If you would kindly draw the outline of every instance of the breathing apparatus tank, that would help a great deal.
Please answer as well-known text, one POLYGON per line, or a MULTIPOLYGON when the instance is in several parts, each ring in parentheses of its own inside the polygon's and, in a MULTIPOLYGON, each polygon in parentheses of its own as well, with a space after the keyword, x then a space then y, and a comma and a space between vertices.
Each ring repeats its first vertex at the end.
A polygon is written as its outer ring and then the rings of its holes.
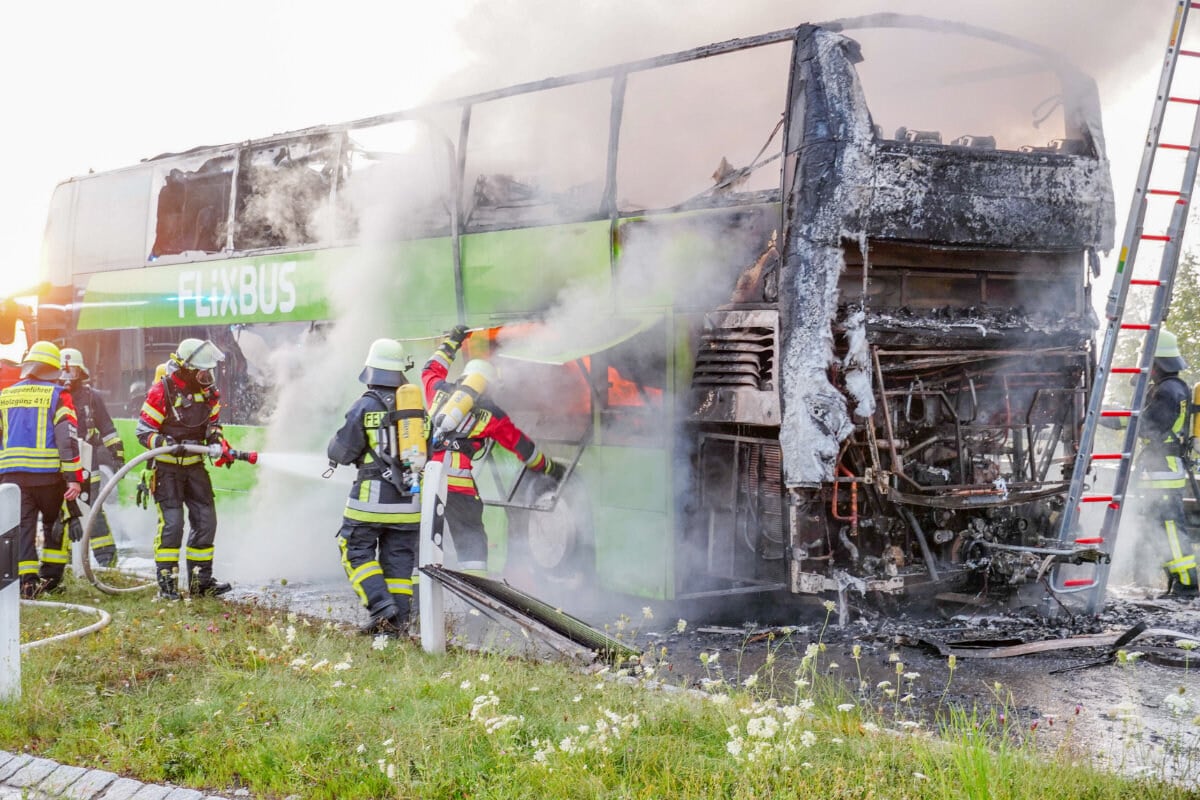
POLYGON ((1191 423, 1189 434, 1190 434, 1193 449, 1200 449, 1200 382, 1193 387, 1192 391, 1190 415, 1191 423))
POLYGON ((398 461, 406 464, 412 472, 414 485, 426 462, 427 450, 424 426, 424 407, 421 389, 417 385, 409 383, 397 387, 395 393, 395 411, 396 429, 392 444, 395 450, 391 455, 398 461))
POLYGON ((477 400, 487 388, 489 384, 498 378, 494 367, 486 361, 477 359, 468 362, 456 387, 444 403, 436 410, 431 424, 432 440, 436 442, 451 433, 459 429, 468 418, 477 400))

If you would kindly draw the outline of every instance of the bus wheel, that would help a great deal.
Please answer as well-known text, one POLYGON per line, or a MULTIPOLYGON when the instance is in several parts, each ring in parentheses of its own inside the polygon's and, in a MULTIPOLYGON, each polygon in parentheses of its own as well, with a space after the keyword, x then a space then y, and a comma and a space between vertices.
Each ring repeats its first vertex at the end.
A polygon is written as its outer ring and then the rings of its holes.
POLYGON ((550 585, 573 591, 590 586, 595 574, 595 554, 590 522, 590 509, 584 491, 567 489, 550 511, 509 509, 509 553, 506 572, 514 583, 528 584, 531 589, 544 590, 550 585))

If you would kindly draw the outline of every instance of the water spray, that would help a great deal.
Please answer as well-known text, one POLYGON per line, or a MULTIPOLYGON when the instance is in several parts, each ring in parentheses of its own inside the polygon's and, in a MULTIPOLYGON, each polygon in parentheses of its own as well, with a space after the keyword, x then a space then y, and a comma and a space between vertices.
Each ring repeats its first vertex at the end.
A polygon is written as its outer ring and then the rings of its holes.
POLYGON ((83 532, 80 546, 85 556, 82 560, 83 571, 88 580, 101 591, 113 595, 140 591, 158 586, 156 581, 124 588, 108 586, 96 576, 91 566, 90 551, 91 532, 103 504, 122 478, 139 465, 160 455, 177 454, 181 451, 212 458, 214 466, 230 467, 237 460, 256 465, 259 455, 254 451, 241 451, 231 448, 226 441, 217 444, 205 445, 187 443, 165 446, 145 451, 129 461, 106 483, 92 503, 83 522, 83 532))

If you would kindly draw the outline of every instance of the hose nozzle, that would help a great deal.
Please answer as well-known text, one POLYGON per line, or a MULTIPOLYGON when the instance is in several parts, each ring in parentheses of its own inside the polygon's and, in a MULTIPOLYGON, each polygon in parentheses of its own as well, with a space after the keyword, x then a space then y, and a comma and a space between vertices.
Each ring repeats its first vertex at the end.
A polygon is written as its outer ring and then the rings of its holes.
POLYGON ((257 464, 258 456, 257 451, 242 451, 231 448, 228 442, 223 441, 209 446, 209 456, 214 459, 214 466, 222 466, 229 467, 236 461, 243 461, 253 464, 257 464))

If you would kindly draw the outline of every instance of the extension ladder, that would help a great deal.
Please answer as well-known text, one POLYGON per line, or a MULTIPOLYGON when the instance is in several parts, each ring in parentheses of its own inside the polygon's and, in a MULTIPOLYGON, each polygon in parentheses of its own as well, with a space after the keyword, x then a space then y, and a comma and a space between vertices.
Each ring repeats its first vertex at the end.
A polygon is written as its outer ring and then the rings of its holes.
MULTIPOLYGON (((1200 6, 1200 2, 1178 0, 1146 141, 1123 237, 1120 256, 1106 308, 1107 327, 1071 477, 1069 492, 1060 522, 1059 544, 1071 543, 1079 549, 1098 549, 1110 555, 1114 552, 1122 513, 1133 471, 1133 457, 1140 413, 1145 404, 1160 327, 1167 316, 1200 155, 1200 85, 1184 96, 1173 93, 1177 63, 1181 56, 1200 60, 1200 51, 1180 48, 1190 12, 1200 6), (1095 430, 1102 417, 1124 418, 1127 423, 1120 452, 1093 453, 1095 430), (1189 109, 1193 111, 1190 143, 1160 142, 1168 109, 1189 109), (1109 375, 1133 375, 1133 391, 1128 410, 1103 410, 1103 402, 1109 375), (1116 462, 1114 485, 1108 494, 1088 494, 1085 480, 1093 462, 1116 462), (1118 336, 1123 330, 1142 337, 1137 366, 1112 367, 1118 336), (1150 242, 1163 247, 1157 277, 1135 277, 1135 263, 1141 243, 1150 242), (1126 302, 1131 288, 1152 293, 1148 318, 1143 322, 1125 321, 1126 302), (1096 534, 1077 534, 1082 504, 1105 503, 1103 522, 1096 534), (1167 230, 1145 232, 1146 211, 1151 202, 1173 204, 1167 230), (1156 170, 1156 157, 1163 151, 1186 152, 1185 164, 1173 185, 1161 172, 1178 172, 1178 165, 1156 170)), ((1086 610, 1094 615, 1103 605, 1109 568, 1106 558, 1084 568, 1090 575, 1080 576, 1077 568, 1070 579, 1062 576, 1064 565, 1056 565, 1048 587, 1055 593, 1089 593, 1086 610)))

